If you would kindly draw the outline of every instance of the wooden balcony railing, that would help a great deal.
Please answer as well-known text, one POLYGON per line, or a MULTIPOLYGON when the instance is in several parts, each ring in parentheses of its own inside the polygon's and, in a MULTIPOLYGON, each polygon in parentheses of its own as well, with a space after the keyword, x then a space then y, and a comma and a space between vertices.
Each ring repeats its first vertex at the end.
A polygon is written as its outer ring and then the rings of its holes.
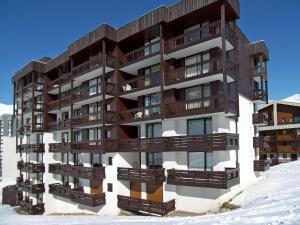
POLYGON ((126 196, 118 195, 118 208, 134 212, 146 212, 161 215, 166 215, 171 212, 176 210, 175 209, 175 200, 173 200, 166 202, 156 202, 143 199, 132 198, 126 196))
MULTIPOLYGON (((204 149, 208 151, 216 151, 233 150, 239 148, 239 135, 230 133, 214 133, 216 134, 194 135, 184 136, 162 137, 156 138, 134 139, 127 139, 111 140, 112 145, 115 144, 115 146, 106 149, 106 152, 116 152, 114 151, 123 152, 153 152, 176 151, 197 151, 200 149, 204 149)), ((110 141, 107 142, 110 143, 110 141)))
POLYGON ((102 141, 100 140, 91 141, 87 140, 83 140, 85 141, 77 142, 73 143, 72 146, 72 153, 103 153, 103 148, 102 141))
POLYGON ((225 171, 199 171, 179 170, 171 169, 166 172, 168 172, 167 183, 173 185, 191 186, 198 187, 214 188, 223 189, 227 189, 239 184, 240 180, 239 175, 239 168, 226 168, 225 171))
POLYGON ((50 143, 49 146, 49 152, 55 153, 56 152, 71 152, 71 145, 72 147, 71 143, 67 142, 63 143, 50 143))
POLYGON ((25 124, 24 126, 20 127, 20 132, 22 133, 26 132, 24 133, 39 132, 43 132, 44 130, 44 124, 42 123, 35 123, 33 124, 25 124))
POLYGON ((131 63, 141 60, 151 57, 160 52, 160 40, 158 40, 154 42, 136 49, 133 51, 129 52, 124 55, 120 57, 119 62, 120 66, 124 66, 131 63))
POLYGON ((47 111, 51 111, 59 109, 59 100, 54 100, 47 103, 47 111))
POLYGON ((150 88, 156 87, 160 85, 160 72, 156 72, 158 73, 155 73, 147 75, 137 76, 136 78, 126 81, 120 85, 120 90, 122 94, 125 94, 134 92, 150 88))
POLYGON ((119 115, 120 121, 122 121, 124 123, 128 122, 132 122, 148 120, 152 120, 161 118, 161 108, 160 104, 159 104, 151 106, 135 108, 120 112, 119 115))
POLYGON ((37 173, 41 173, 45 172, 45 168, 44 164, 40 164, 28 162, 18 161, 17 166, 18 169, 24 172, 37 173))
POLYGON ((38 204, 34 205, 32 199, 29 199, 29 197, 25 197, 25 199, 21 201, 20 202, 20 209, 25 212, 29 214, 30 215, 43 214, 45 210, 44 207, 44 203, 36 203, 38 204))
POLYGON ((16 206, 20 205, 20 202, 23 198, 23 193, 18 187, 18 185, 11 185, 4 187, 2 190, 2 204, 6 204, 12 206, 16 206))
POLYGON ((269 124, 268 120, 268 116, 266 114, 262 113, 254 113, 252 116, 252 120, 254 125, 267 125, 269 124))
POLYGON ((267 75, 267 71, 265 67, 258 65, 259 66, 254 66, 252 67, 252 71, 253 77, 258 77, 262 76, 266 81, 267 75))
POLYGON ((164 168, 151 169, 147 169, 127 168, 120 168, 119 166, 118 171, 117 180, 124 180, 134 182, 146 183, 153 184, 161 184, 165 181, 164 168))
POLYGON ((52 131, 56 131, 69 129, 71 125, 71 119, 66 119, 68 120, 63 120, 56 122, 49 123, 49 130, 52 131))
POLYGON ((261 172, 268 170, 270 166, 270 161, 268 160, 254 160, 254 171, 261 172))
POLYGON ((105 193, 95 194, 91 194, 85 193, 81 190, 77 189, 73 189, 68 185, 62 185, 58 183, 54 183, 56 184, 50 184, 49 187, 49 193, 58 196, 63 197, 69 199, 74 202, 92 207, 103 205, 106 203, 105 193))
POLYGON ((23 191, 28 192, 34 194, 46 192, 45 191, 44 183, 38 184, 33 184, 32 181, 28 180, 26 180, 20 183, 20 187, 21 187, 23 191))
POLYGON ((269 147, 269 138, 264 136, 261 136, 257 137, 253 137, 253 147, 256 148, 264 148, 269 147))
MULTIPOLYGON (((172 52, 198 44, 202 42, 208 41, 216 38, 221 37, 221 23, 220 21, 216 21, 209 24, 200 28, 185 33, 170 39, 165 42, 165 48, 166 52, 172 52)), ((236 40, 235 35, 233 31, 228 24, 226 24, 225 31, 225 38, 234 46, 236 46, 236 40)))
POLYGON ((41 153, 45 152, 45 145, 43 144, 21 144, 23 145, 18 145, 17 148, 17 152, 36 153, 41 153))
MULTIPOLYGON (((212 96, 203 98, 187 100, 182 101, 178 101, 171 103, 165 105, 165 114, 166 118, 171 118, 180 116, 184 116, 204 114, 209 113, 226 112, 224 95, 214 95, 216 96, 212 96)), ((227 101, 228 103, 228 112, 235 114, 236 114, 238 109, 237 102, 235 99, 228 97, 227 101)))
MULTIPOLYGON (((88 61, 85 62, 74 67, 72 71, 73 77, 77 77, 96 69, 104 65, 102 64, 104 63, 102 54, 98 54, 98 55, 91 56, 88 61)), ((116 59, 114 56, 107 54, 106 56, 105 54, 106 60, 106 66, 113 68, 117 67, 116 66, 116 59)))
POLYGON ((61 75, 61 76, 54 80, 49 82, 48 84, 47 82, 46 88, 47 86, 47 91, 51 91, 51 90, 59 87, 59 85, 63 85, 71 81, 72 77, 72 73, 70 71, 69 73, 65 73, 61 75))
POLYGON ((71 176, 85 179, 96 180, 103 180, 105 177, 105 167, 99 166, 90 167, 86 167, 79 165, 72 165, 66 164, 64 165, 59 163, 55 163, 53 164, 49 164, 49 173, 54 173, 63 175, 67 176, 71 176))
POLYGON ((253 95, 253 100, 256 101, 260 101, 267 102, 267 98, 268 99, 266 91, 260 90, 254 90, 253 95))

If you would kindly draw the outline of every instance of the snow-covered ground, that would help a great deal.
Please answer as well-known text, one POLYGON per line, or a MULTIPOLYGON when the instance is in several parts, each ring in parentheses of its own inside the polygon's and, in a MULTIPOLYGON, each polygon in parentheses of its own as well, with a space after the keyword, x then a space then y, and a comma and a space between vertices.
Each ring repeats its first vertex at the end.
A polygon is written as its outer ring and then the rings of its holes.
MULTIPOLYGON (((0 224, 19 225, 52 225, 56 224, 63 225, 117 224, 141 224, 145 225, 152 224, 175 224, 182 225, 186 224, 215 225, 219 224, 240 225, 247 225, 266 224, 270 225, 285 224, 300 224, 300 161, 280 165, 272 168, 266 173, 266 177, 258 182, 256 185, 251 187, 235 198, 232 202, 243 206, 239 209, 220 214, 192 217, 168 217, 163 218, 146 216, 148 217, 137 216, 125 217, 76 216, 28 216, 16 215, 13 209, 7 206, 0 206, 0 224)), ((5 183, 0 184, 2 187, 5 183)))

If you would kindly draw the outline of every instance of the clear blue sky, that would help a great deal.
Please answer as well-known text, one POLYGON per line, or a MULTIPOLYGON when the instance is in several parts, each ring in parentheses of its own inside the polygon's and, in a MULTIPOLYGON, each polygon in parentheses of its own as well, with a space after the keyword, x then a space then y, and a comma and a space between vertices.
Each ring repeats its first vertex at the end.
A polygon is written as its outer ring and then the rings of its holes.
MULTIPOLYGON (((76 0, 29 0, 25 1, 13 0, 0 0, 0 7, 0 103, 12 104, 12 93, 11 76, 22 66, 32 59, 38 59, 44 56, 52 57, 63 51, 70 43, 102 23, 108 23, 116 28, 163 4, 169 5, 178 1, 174 0, 86 0, 82 1, 76 0)), ((300 93, 300 0, 241 0, 241 18, 238 23, 249 39, 253 41, 264 39, 267 43, 270 51, 269 74, 269 99, 281 99, 295 93, 300 93)))

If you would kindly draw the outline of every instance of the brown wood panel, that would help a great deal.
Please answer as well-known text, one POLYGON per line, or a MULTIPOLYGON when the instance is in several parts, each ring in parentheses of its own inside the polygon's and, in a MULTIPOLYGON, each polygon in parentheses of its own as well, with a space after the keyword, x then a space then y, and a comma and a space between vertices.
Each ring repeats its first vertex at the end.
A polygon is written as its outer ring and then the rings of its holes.
POLYGON ((132 198, 141 199, 141 183, 135 182, 130 182, 130 197, 132 198))
POLYGON ((91 187, 91 193, 94 194, 98 194, 103 193, 103 185, 101 184, 100 186, 96 187, 91 187))
POLYGON ((163 202, 163 185, 157 185, 147 184, 147 200, 150 201, 159 202, 163 202))

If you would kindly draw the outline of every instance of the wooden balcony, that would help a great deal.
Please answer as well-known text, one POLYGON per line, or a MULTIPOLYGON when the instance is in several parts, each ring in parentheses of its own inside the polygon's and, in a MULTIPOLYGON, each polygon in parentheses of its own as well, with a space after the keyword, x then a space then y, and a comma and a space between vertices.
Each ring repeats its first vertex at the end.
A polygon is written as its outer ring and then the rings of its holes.
POLYGON ((67 176, 71 176, 79 178, 102 181, 105 177, 105 167, 99 166, 90 167, 86 167, 79 165, 72 165, 66 164, 64 165, 59 163, 55 163, 53 164, 49 164, 49 173, 52 173, 59 174, 67 176))
MULTIPOLYGON (((73 68, 72 73, 74 78, 84 75, 86 73, 90 72, 103 66, 104 63, 102 54, 97 54, 99 55, 90 56, 89 60, 83 63, 78 65, 73 68)), ((106 60, 106 65, 104 66, 107 66, 111 68, 115 68, 116 66, 116 62, 117 62, 115 57, 108 54, 106 56, 105 54, 106 60)))
POLYGON ((43 144, 21 144, 23 145, 18 145, 17 148, 17 152, 34 153, 44 153, 45 151, 45 145, 43 144))
POLYGON ((70 106, 71 102, 71 95, 66 95, 68 96, 63 96, 56 100, 55 100, 48 102, 47 106, 47 110, 48 112, 51 111, 58 110, 62 108, 70 106))
POLYGON ((253 99, 254 101, 258 101, 267 102, 267 98, 268 99, 266 91, 262 90, 254 90, 253 95, 253 99))
POLYGON ((132 198, 126 196, 118 195, 118 207, 121 209, 130 211, 135 212, 144 212, 156 214, 164 216, 173 211, 175 211, 175 201, 174 199, 170 201, 166 202, 155 202, 143 199, 132 198))
POLYGON ((300 147, 295 147, 291 145, 278 145, 276 148, 278 153, 300 153, 300 147))
POLYGON ((42 93, 44 90, 44 85, 45 84, 36 82, 34 83, 35 84, 31 83, 23 87, 23 95, 31 95, 33 91, 33 86, 34 88, 34 92, 37 92, 42 93))
MULTIPOLYGON (((211 96, 209 97, 190 100, 178 101, 168 104, 165 105, 165 117, 168 118, 181 117, 194 115, 205 114, 211 113, 226 112, 226 106, 225 102, 224 95, 217 95, 215 96, 211 96)), ((228 97, 227 102, 228 107, 228 111, 227 112, 234 114, 236 114, 238 110, 237 100, 228 97)))
POLYGON ((70 129, 71 123, 71 119, 66 119, 68 120, 63 120, 55 122, 50 123, 48 124, 49 126, 49 130, 52 131, 66 130, 70 129))
POLYGON ((122 67, 132 63, 140 61, 151 57, 156 55, 160 53, 160 40, 158 40, 154 42, 129 52, 124 55, 120 57, 119 61, 119 65, 122 67))
MULTIPOLYGON (((170 39, 165 42, 165 49, 166 53, 170 53, 176 51, 195 45, 217 38, 221 37, 221 23, 220 21, 216 21, 209 24, 200 28, 182 34, 177 36, 170 39)), ((230 42, 232 46, 236 46, 236 40, 235 35, 233 31, 229 26, 230 25, 226 24, 225 32, 225 36, 226 40, 230 42)))
MULTIPOLYGON (((168 85, 173 85, 179 83, 185 82, 207 77, 218 74, 218 77, 214 79, 214 80, 218 79, 223 80, 223 70, 222 59, 221 57, 211 58, 210 60, 186 66, 181 67, 170 70, 165 73, 165 85, 170 86, 168 85), (192 70, 193 68, 193 72, 189 72, 189 70, 192 70)), ((227 64, 226 64, 228 75, 234 80, 236 80, 236 68, 237 68, 235 64, 228 60, 227 64)), ((199 82, 202 83, 204 82, 199 82)))
POLYGON ((44 130, 44 124, 42 123, 36 123, 32 124, 25 124, 24 126, 20 127, 20 132, 23 133, 28 133, 39 132, 43 132, 44 130))
POLYGON ((270 165, 270 164, 269 160, 254 160, 254 171, 259 172, 263 172, 269 169, 270 165))
POLYGON ((160 86, 160 72, 156 72, 158 73, 155 73, 147 75, 138 76, 135 78, 125 81, 121 84, 119 89, 120 89, 121 94, 126 94, 135 92, 139 91, 156 87, 160 86))
POLYGON ((102 205, 106 203, 105 193, 95 194, 91 194, 85 193, 81 190, 77 189, 73 189, 68 185, 62 185, 58 183, 54 183, 56 184, 50 184, 49 187, 49 193, 58 196, 69 199, 74 202, 92 207, 96 207, 102 205))
POLYGON ((235 150, 239 148, 239 135, 230 133, 212 133, 214 134, 196 135, 183 136, 163 137, 156 138, 134 139, 126 139, 112 140, 107 142, 112 144, 113 147, 107 148, 106 152, 116 152, 114 151, 123 152, 154 152, 177 151, 199 151, 199 149, 210 151, 214 151, 235 150))
POLYGON ((45 190, 44 183, 38 184, 33 184, 32 181, 28 180, 26 180, 20 183, 20 187, 21 187, 23 191, 28 192, 34 194, 42 193, 46 191, 45 190))
POLYGON ((61 75, 61 76, 56 79, 51 81, 49 83, 48 82, 46 86, 47 92, 48 92, 59 87, 59 85, 63 85, 68 83, 71 82, 72 77, 72 73, 68 72, 70 73, 65 73, 61 75))
POLYGON ((122 168, 118 167, 118 172, 117 179, 120 180, 124 180, 132 182, 136 182, 152 184, 162 184, 165 180, 164 170, 163 168, 151 169, 147 169, 127 168, 122 168))
POLYGON ((252 120, 254 125, 267 125, 269 124, 268 120, 268 116, 266 114, 260 113, 254 113, 252 116, 252 120))
POLYGON ((25 105, 22 108, 22 113, 31 113, 32 111, 37 112, 43 112, 44 108, 44 104, 42 103, 36 103, 33 105, 31 104, 33 103, 25 105))
POLYGON ((74 153, 104 153, 103 148, 102 141, 100 140, 90 141, 86 140, 85 142, 85 140, 81 142, 76 142, 72 144, 72 148, 71 152, 74 153))
MULTIPOLYGON (((102 111, 80 115, 72 118, 72 125, 75 127, 82 127, 95 125, 99 124, 98 125, 102 123, 102 111)), ((118 119, 118 115, 116 112, 110 111, 105 111, 104 115, 105 119, 105 123, 114 124, 116 123, 118 119)))
POLYGON ((126 110, 119 113, 119 118, 122 123, 126 123, 143 121, 160 119, 161 117, 161 108, 160 104, 156 105, 146 107, 142 107, 131 109, 126 110))
POLYGON ((252 74, 254 78, 258 78, 258 80, 261 76, 264 80, 267 80, 267 71, 265 67, 261 66, 253 66, 252 69, 252 74))
POLYGON ((36 173, 41 173, 45 172, 45 168, 44 164, 39 164, 28 162, 18 161, 17 166, 17 168, 23 172, 36 173))
MULTIPOLYGON (((74 102, 79 102, 88 99, 102 96, 101 89, 101 84, 97 84, 99 85, 85 87, 80 89, 79 92, 73 93, 73 98, 74 102)), ((104 90, 106 95, 114 95, 116 92, 116 85, 113 83, 107 82, 105 85, 105 90, 104 90)))
POLYGON ((253 137, 253 147, 256 148, 265 148, 269 147, 269 139, 268 137, 260 136, 258 137, 253 137))
POLYGON ((23 198, 23 194, 21 190, 20 191, 17 185, 10 185, 5 187, 2 190, 2 204, 6 204, 12 206, 16 206, 20 205, 20 202, 23 198))
POLYGON ((20 209, 30 215, 32 215, 43 214, 45 210, 44 207, 44 203, 38 203, 35 205, 33 205, 33 201, 27 197, 25 197, 25 199, 21 201, 20 202, 20 209))
POLYGON ((197 171, 181 170, 177 170, 173 169, 166 171, 168 172, 167 183, 173 185, 188 186, 201 187, 210 188, 227 189, 239 184, 240 180, 239 173, 239 168, 225 168, 225 171, 197 171))
POLYGON ((49 152, 55 153, 58 152, 71 152, 71 148, 72 150, 71 145, 72 147, 71 143, 67 142, 65 143, 50 143, 49 146, 49 152))

